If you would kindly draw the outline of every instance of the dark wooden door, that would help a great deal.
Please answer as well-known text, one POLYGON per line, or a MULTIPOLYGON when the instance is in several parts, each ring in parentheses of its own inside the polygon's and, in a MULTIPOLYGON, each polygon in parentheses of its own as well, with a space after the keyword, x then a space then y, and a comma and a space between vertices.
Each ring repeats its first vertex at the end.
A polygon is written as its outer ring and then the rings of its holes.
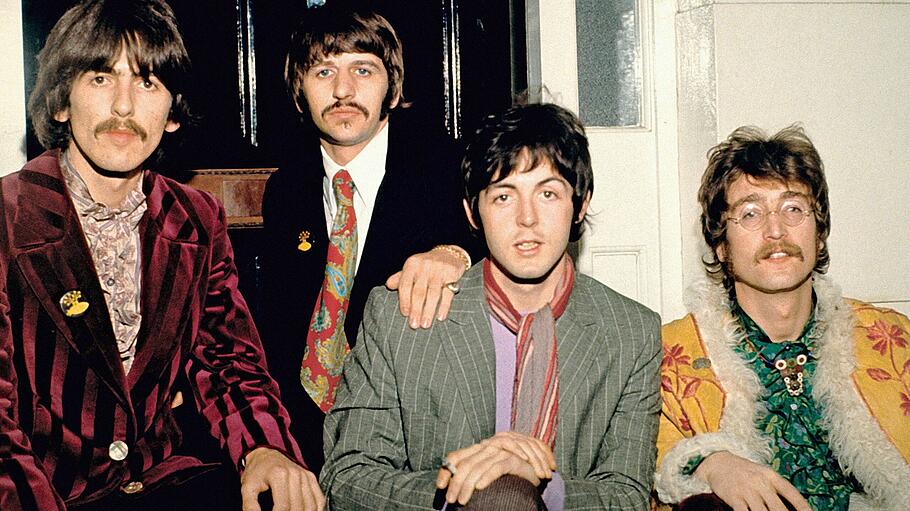
MULTIPOLYGON (((286 45, 297 19, 307 14, 306 0, 171 0, 194 66, 193 88, 188 93, 191 107, 199 117, 198 124, 179 129, 179 146, 169 148, 165 169, 276 167, 284 149, 299 142, 298 120, 285 88, 282 75, 286 45)), ((389 19, 402 38, 405 60, 405 94, 429 121, 446 129, 456 139, 472 132, 481 116, 509 105, 514 92, 525 89, 523 0, 484 2, 465 0, 378 0, 366 2, 389 19)), ((34 88, 35 57, 53 24, 74 1, 70 0, 23 0, 26 95, 34 88)), ((30 129, 26 148, 30 159, 42 151, 30 129)))
MULTIPOLYGON (((193 169, 237 169, 277 167, 285 150, 297 146, 303 133, 298 116, 284 87, 283 72, 286 47, 297 20, 308 13, 307 0, 169 0, 180 25, 193 66, 192 88, 187 95, 198 122, 164 138, 168 145, 160 171, 182 180, 191 178, 193 169)), ((523 0, 484 2, 468 0, 377 0, 367 3, 390 20, 402 40, 405 62, 405 96, 428 122, 446 130, 455 139, 471 134, 482 116, 510 105, 514 94, 526 88, 524 47, 523 0)), ((55 22, 74 0, 23 0, 24 47, 26 95, 34 88, 35 58, 55 22)), ((229 230, 240 275, 240 287, 256 317, 259 313, 258 255, 263 246, 259 229, 246 227, 229 230)), ((28 157, 33 158, 43 151, 29 126, 27 138, 28 157)))

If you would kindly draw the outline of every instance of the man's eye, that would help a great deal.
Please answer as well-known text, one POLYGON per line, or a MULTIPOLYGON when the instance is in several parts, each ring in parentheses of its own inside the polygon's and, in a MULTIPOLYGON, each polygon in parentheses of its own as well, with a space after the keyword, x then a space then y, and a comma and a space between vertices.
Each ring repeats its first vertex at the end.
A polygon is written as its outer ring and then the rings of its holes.
POLYGON ((156 84, 151 80, 147 79, 140 82, 140 87, 143 89, 148 90, 152 90, 156 88, 156 84))
POLYGON ((354 71, 355 74, 359 76, 368 76, 372 74, 370 70, 366 68, 356 68, 354 71))
POLYGON ((557 195, 554 191, 546 190, 542 192, 543 197, 547 199, 557 198, 557 195))
POLYGON ((782 209, 786 212, 797 214, 803 213, 808 209, 807 206, 797 203, 786 203, 782 209))
POLYGON ((741 214, 741 219, 744 220, 752 219, 760 217, 762 214, 760 210, 754 209, 746 209, 741 214))
POLYGON ((91 80, 93 84, 100 85, 104 84, 106 81, 106 77, 102 75, 95 75, 91 80))
POLYGON ((321 69, 316 71, 315 75, 320 78, 324 78, 329 76, 332 72, 328 69, 321 69))
POLYGON ((499 202, 499 203, 507 201, 510 197, 506 194, 501 194, 494 197, 494 202, 499 202))

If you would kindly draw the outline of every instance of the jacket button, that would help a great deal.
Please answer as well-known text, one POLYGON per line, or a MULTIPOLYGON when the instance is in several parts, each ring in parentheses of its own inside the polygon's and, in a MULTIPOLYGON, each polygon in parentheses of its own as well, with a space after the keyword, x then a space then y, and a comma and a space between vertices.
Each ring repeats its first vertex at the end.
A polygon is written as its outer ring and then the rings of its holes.
POLYGON ((126 494, 132 494, 140 492, 144 489, 144 484, 140 481, 131 481, 121 487, 121 491, 126 494))
POLYGON ((128 447, 125 442, 120 440, 116 440, 109 445, 109 456, 112 460, 116 461, 120 461, 124 460, 127 456, 129 451, 128 447))

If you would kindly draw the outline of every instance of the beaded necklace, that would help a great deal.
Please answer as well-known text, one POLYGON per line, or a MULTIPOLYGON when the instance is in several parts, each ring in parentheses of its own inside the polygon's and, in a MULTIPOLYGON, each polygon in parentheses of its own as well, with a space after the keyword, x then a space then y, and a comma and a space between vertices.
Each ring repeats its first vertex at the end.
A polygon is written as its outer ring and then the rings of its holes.
MULTIPOLYGON (((767 368, 776 370, 783 380, 788 394, 794 397, 802 395, 805 389, 804 378, 804 367, 811 360, 815 360, 811 349, 812 341, 809 332, 815 327, 814 314, 805 326, 802 332, 795 342, 782 342, 773 344, 782 347, 774 357, 766 357, 762 349, 759 349, 747 335, 744 340, 750 351, 754 353, 767 368)), ((759 328, 749 316, 741 309, 737 303, 734 309, 738 316, 753 328, 759 328)))
POLYGON ((793 343, 787 344, 777 355, 774 359, 770 360, 746 337, 745 341, 766 367, 776 369, 783 379, 788 394, 795 397, 801 395, 804 391, 804 367, 809 360, 814 360, 811 350, 807 345, 793 343))

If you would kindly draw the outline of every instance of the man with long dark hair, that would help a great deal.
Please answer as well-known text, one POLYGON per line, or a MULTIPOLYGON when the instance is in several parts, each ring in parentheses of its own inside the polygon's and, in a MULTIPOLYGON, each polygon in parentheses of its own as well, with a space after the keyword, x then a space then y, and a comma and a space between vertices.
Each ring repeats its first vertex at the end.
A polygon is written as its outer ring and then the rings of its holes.
POLYGON ((39 56, 36 86, 29 103, 32 124, 46 152, 0 182, 0 446, 0 510, 235 509, 258 510, 257 494, 270 489, 276 507, 317 510, 323 500, 313 475, 303 467, 300 452, 288 430, 289 419, 266 367, 258 335, 237 285, 237 276, 222 207, 214 198, 147 170, 164 134, 177 130, 189 114, 183 92, 190 64, 172 10, 163 0, 86 0, 69 9, 54 26, 39 56), (194 401, 231 463, 208 463, 179 453, 181 435, 171 409, 184 401, 174 382, 184 375, 190 383, 194 401))

